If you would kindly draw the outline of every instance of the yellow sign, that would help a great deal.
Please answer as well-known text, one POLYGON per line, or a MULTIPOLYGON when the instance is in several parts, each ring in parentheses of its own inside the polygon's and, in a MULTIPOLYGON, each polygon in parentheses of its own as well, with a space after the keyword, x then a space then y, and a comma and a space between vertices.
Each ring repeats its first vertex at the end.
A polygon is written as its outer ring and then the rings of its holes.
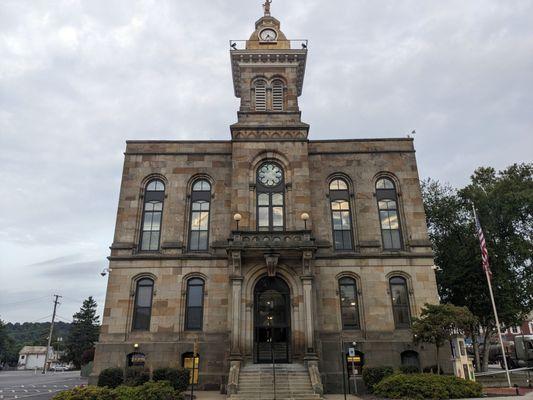
POLYGON ((361 357, 359 356, 355 356, 351 357, 347 357, 347 361, 349 362, 360 363, 361 361, 361 357))

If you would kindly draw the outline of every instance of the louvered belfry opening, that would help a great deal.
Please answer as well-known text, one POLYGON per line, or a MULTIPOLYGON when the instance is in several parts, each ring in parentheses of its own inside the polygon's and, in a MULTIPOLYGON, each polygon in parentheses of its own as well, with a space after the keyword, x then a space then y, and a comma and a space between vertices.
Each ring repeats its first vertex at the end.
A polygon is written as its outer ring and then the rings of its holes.
POLYGON ((283 82, 279 80, 275 80, 273 83, 272 88, 272 103, 273 111, 283 111, 284 107, 284 91, 283 82))
POLYGON ((255 110, 258 111, 266 111, 267 109, 266 94, 266 83, 264 80, 260 79, 255 82, 255 110))

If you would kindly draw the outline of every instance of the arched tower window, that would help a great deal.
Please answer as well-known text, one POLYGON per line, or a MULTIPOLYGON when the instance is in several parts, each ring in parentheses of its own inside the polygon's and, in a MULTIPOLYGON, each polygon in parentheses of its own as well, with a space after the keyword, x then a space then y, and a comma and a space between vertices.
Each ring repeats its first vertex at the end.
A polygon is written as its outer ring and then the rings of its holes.
POLYGON ((378 202, 378 206, 381 230, 383 246, 383 250, 401 250, 402 244, 398 209, 397 194, 394 183, 389 178, 381 178, 376 183, 376 197, 378 202))
POLYGON ((349 199, 348 185, 344 180, 336 179, 331 182, 329 187, 330 203, 332 222, 333 236, 334 246, 336 250, 350 250, 353 248, 352 229, 352 223, 349 199))
POLYGON ((266 162, 261 165, 257 171, 257 229, 260 231, 284 231, 284 176, 283 169, 277 163, 271 162, 266 162))
POLYGON ((262 79, 259 79, 254 83, 255 111, 266 111, 267 107, 266 91, 266 85, 267 87, 266 81, 262 79))
POLYGON ((342 329, 360 329, 357 290, 356 280, 349 277, 344 277, 339 280, 339 290, 341 309, 342 329))
POLYGON ((203 322, 203 311, 204 289, 204 281, 199 278, 192 278, 187 281, 186 306, 185 321, 185 330, 202 330, 203 322))
POLYGON ((282 81, 278 79, 279 80, 274 80, 272 84, 272 107, 273 111, 283 111, 284 109, 284 86, 282 81))
POLYGON ((150 330, 150 322, 151 316, 154 281, 148 278, 138 280, 136 286, 133 319, 133 325, 132 323, 133 330, 150 330))
POLYGON ((406 278, 399 276, 390 277, 389 283, 395 327, 399 329, 404 328, 410 328, 410 310, 409 297, 406 278))
POLYGON ((209 224, 210 214, 211 184, 207 180, 203 179, 195 182, 192 187, 191 200, 190 230, 189 233, 189 250, 194 251, 204 251, 208 249, 209 224))
POLYGON ((140 246, 140 251, 155 251, 159 250, 160 244, 160 237, 162 217, 164 199, 165 197, 165 185, 161 180, 156 179, 151 181, 147 184, 144 196, 143 213, 140 246))

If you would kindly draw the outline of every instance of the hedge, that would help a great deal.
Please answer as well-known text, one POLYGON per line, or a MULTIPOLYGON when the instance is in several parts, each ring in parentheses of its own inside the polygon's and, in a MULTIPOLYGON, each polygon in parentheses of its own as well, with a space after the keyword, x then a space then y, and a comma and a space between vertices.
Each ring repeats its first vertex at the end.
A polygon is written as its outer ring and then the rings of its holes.
POLYGON ((149 370, 145 369, 144 367, 138 366, 133 366, 125 369, 125 377, 124 384, 128 386, 138 386, 142 385, 150 380, 150 374, 149 370))
POLYGON ((399 367, 399 372, 403 374, 414 374, 419 373, 421 372, 419 367, 412 365, 403 365, 399 367))
POLYGON ((94 387, 92 386, 76 388, 62 392, 53 397, 53 400, 183 400, 183 397, 167 382, 149 382, 139 386, 134 387, 128 386, 120 386, 114 389, 110 389, 106 387, 94 387))
MULTIPOLYGON (((77 387, 73 389, 61 392, 57 394, 53 397, 53 400, 116 400, 113 390, 106 387, 100 387, 88 386, 86 387, 77 387)), ((125 398, 120 400, 126 400, 125 398)))
POLYGON ((168 381, 172 385, 174 389, 181 393, 187 390, 189 383, 190 371, 186 369, 170 368, 160 368, 153 371, 153 380, 157 382, 158 381, 168 381))
POLYGON ((97 385, 100 387, 104 387, 115 388, 122 384, 124 380, 124 373, 123 369, 119 368, 108 368, 101 371, 98 380, 97 385))
POLYGON ((392 375, 395 372, 391 366, 383 366, 381 367, 363 367, 362 374, 363 380, 367 388, 371 392, 373 392, 375 386, 383 379, 388 376, 392 375))
POLYGON ((378 396, 393 399, 402 399, 406 398, 413 399, 445 399, 468 398, 482 397, 482 387, 479 383, 458 378, 454 376, 449 376, 429 374, 397 374, 385 378, 374 387, 374 394, 378 396))

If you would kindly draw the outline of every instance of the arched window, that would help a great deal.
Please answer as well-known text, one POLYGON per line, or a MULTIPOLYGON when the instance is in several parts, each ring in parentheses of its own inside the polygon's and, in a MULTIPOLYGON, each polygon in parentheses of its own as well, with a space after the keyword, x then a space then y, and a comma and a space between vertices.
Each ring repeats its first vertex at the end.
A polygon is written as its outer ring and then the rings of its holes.
POLYGON ((136 287, 134 308, 133 321, 133 330, 150 330, 150 324, 152 305, 153 291, 154 281, 148 278, 144 278, 137 281, 136 287))
POLYGON ((266 111, 267 107, 266 94, 266 81, 262 79, 258 79, 260 80, 255 81, 254 85, 255 107, 255 111, 266 111))
POLYGON ((339 292, 341 309, 342 329, 360 329, 357 290, 356 280, 349 277, 344 277, 339 280, 339 292))
POLYGON ((336 179, 330 183, 329 190, 332 221, 333 236, 334 246, 336 250, 351 250, 353 247, 352 232, 352 224, 349 199, 349 193, 347 184, 344 180, 336 179))
POLYGON ((204 251, 208 249, 208 241, 210 209, 211 189, 210 183, 206 180, 198 180, 193 184, 191 196, 191 212, 190 221, 189 244, 189 250, 194 251, 204 251))
POLYGON ((146 187, 144 195, 143 214, 140 247, 140 251, 155 251, 159 250, 163 205, 165 194, 165 186, 162 181, 157 179, 149 182, 146 187))
POLYGON ((266 162, 260 166, 257 172, 257 229, 260 231, 284 231, 284 174, 282 168, 277 164, 273 162, 266 162))
POLYGON ((284 86, 282 81, 280 80, 275 80, 272 84, 272 107, 273 111, 283 111, 284 109, 284 86))
POLYGON ((383 250, 400 250, 402 246, 399 217, 397 203, 397 193, 393 182, 387 178, 380 178, 376 184, 376 197, 378 202, 378 206, 383 246, 383 250))
POLYGON ((189 384, 198 384, 199 370, 199 363, 200 359, 199 354, 195 354, 191 352, 183 353, 182 359, 184 360, 182 362, 183 368, 189 370, 189 384))
POLYGON ((417 368, 420 369, 420 365, 419 356, 417 352, 412 350, 406 350, 401 353, 401 365, 408 366, 412 366, 417 368))
POLYGON ((410 328, 410 312, 409 297, 406 279, 400 276, 397 276, 390 278, 389 282, 393 313, 395 325, 396 328, 410 328))
POLYGON ((204 287, 204 281, 199 278, 192 278, 187 281, 185 325, 185 330, 202 330, 203 322, 203 309, 204 287))

